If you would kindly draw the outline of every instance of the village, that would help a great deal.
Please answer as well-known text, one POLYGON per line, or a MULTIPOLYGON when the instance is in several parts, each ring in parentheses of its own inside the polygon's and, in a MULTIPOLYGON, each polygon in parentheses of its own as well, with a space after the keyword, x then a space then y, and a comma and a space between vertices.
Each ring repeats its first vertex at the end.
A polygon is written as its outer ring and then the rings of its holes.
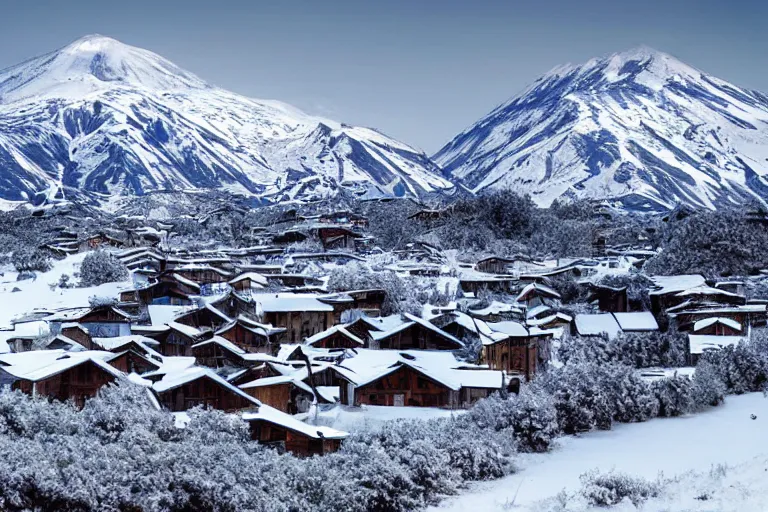
MULTIPOLYGON (((130 278, 118 286, 113 297, 93 297, 89 304, 50 308, 33 304, 0 333, 0 382, 6 388, 82 406, 110 382, 128 381, 145 388, 156 408, 172 412, 182 428, 188 410, 202 406, 239 416, 248 426, 253 441, 302 457, 336 452, 351 432, 332 426, 333 411, 384 411, 386 417, 398 418, 399 411, 450 411, 458 415, 490 395, 513 393, 558 364, 557 349, 568 338, 609 340, 628 335, 644 337, 675 331, 686 339, 683 367, 637 369, 642 378, 653 381, 677 372, 690 374, 703 354, 738 345, 766 323, 766 298, 747 297, 747 279, 709 280, 698 274, 648 276, 641 301, 636 290, 604 284, 607 276, 619 281, 643 274, 643 265, 658 249, 643 241, 615 246, 599 233, 590 257, 541 259, 531 255, 487 256, 463 262, 429 243, 406 239, 400 249, 382 254, 365 216, 345 209, 305 215, 291 210, 269 225, 249 227, 253 245, 199 249, 168 246, 173 222, 123 219, 122 229, 81 235, 65 227, 40 247, 63 261, 94 253, 107 254, 130 272, 130 278), (374 276, 396 276, 440 293, 395 311, 387 287, 339 287, 337 276, 349 268, 354 275, 362 269, 374 276), (577 288, 587 307, 574 308, 563 295, 562 282, 577 288)), ((423 207, 408 217, 412 222, 433 223, 443 213, 423 207)))

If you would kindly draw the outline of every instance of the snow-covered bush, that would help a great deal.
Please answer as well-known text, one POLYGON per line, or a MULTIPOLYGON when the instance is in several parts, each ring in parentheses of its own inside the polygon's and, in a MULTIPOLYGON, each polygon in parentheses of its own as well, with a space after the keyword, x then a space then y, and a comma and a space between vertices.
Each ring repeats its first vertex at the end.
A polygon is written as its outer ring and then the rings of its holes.
POLYGON ((97 286, 105 283, 122 281, 128 278, 129 273, 124 264, 113 255, 105 251, 97 250, 87 254, 82 263, 80 269, 80 286, 84 287, 97 286))
POLYGON ((666 332, 649 332, 623 333, 614 339, 574 336, 564 340, 559 349, 558 356, 561 360, 567 362, 573 359, 597 363, 619 363, 637 368, 659 367, 680 367, 685 365, 686 361, 687 339, 686 335, 673 329, 666 332))
POLYGON ((390 271, 380 272, 374 272, 366 265, 355 261, 342 266, 337 267, 329 274, 328 289, 336 292, 367 289, 382 289, 387 293, 382 308, 382 315, 388 315, 405 311, 412 312, 413 307, 408 307, 408 301, 414 297, 402 279, 395 273, 390 271))
POLYGON ((615 421, 627 423, 634 422, 642 422, 657 416, 659 405, 649 384, 631 367, 620 365, 608 365, 602 369, 601 376, 603 380, 602 385, 606 391, 606 395, 615 421))
POLYGON ((13 252, 11 258, 11 262, 18 273, 26 272, 45 272, 51 269, 50 257, 44 251, 27 248, 21 248, 13 252))
POLYGON ((591 505, 605 507, 616 505, 629 498, 633 505, 638 506, 651 497, 659 496, 660 484, 648 481, 644 479, 616 472, 602 473, 594 471, 581 475, 580 479, 582 484, 581 493, 591 505))
POLYGON ((118 300, 114 297, 106 296, 100 296, 94 295, 89 297, 89 303, 90 307, 94 308, 108 306, 114 306, 118 304, 118 300))
POLYGON ((506 397, 494 395, 478 402, 467 414, 481 429, 491 429, 504 433, 509 433, 514 439, 519 450, 529 452, 543 452, 548 450, 558 433, 557 411, 552 397, 541 385, 523 385, 519 394, 506 397))
POLYGON ((653 382, 651 386, 659 405, 658 412, 658 416, 667 417, 681 416, 692 412, 694 405, 691 379, 685 376, 676 375, 672 376, 674 377, 661 379, 653 382))
POLYGON ((560 368, 553 368, 540 378, 541 385, 553 395, 559 426, 564 433, 571 434, 590 431, 595 429, 610 430, 613 419, 613 415, 607 395, 602 385, 602 380, 599 376, 599 369, 596 364, 582 361, 573 361, 560 368))
POLYGON ((697 410, 702 410, 714 406, 720 405, 724 400, 727 389, 717 368, 709 360, 703 359, 698 362, 692 382, 691 391, 693 403, 693 407, 697 410))
POLYGON ((736 346, 728 346, 718 351, 705 354, 705 358, 714 363, 726 387, 728 393, 739 394, 764 390, 768 381, 768 354, 762 351, 758 345, 747 342, 743 342, 736 346))

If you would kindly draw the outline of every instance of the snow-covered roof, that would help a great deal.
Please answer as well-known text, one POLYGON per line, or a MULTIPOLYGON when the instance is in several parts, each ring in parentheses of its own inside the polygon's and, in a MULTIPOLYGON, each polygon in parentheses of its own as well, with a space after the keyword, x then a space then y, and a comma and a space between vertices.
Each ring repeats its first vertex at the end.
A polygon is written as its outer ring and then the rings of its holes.
POLYGON ((559 320, 569 323, 574 319, 571 316, 564 313, 558 312, 558 313, 544 317, 539 319, 529 318, 526 322, 528 326, 538 326, 547 324, 551 322, 559 320))
POLYGON ((166 325, 171 329, 181 333, 191 338, 199 337, 203 332, 194 327, 183 324, 176 322, 170 322, 166 325))
POLYGON ((249 412, 242 415, 243 420, 248 421, 265 421, 293 431, 315 439, 344 439, 350 434, 330 427, 309 425, 289 415, 269 406, 262 404, 259 408, 258 412, 249 412))
POLYGON ((701 335, 689 334, 690 354, 701 354, 707 351, 714 350, 718 350, 727 346, 734 346, 745 340, 745 338, 741 336, 728 336, 706 335, 701 335))
MULTIPOLYGON (((85 363, 91 362, 116 378, 125 375, 105 361, 115 356, 112 352, 93 351, 84 352, 69 352, 54 359, 41 357, 35 361, 26 360, 21 364, 13 364, 2 368, 8 373, 18 378, 34 382, 46 379, 85 363)), ((44 351, 33 351, 32 354, 44 351)))
POLYGON ((551 311, 550 307, 544 304, 539 305, 534 307, 528 310, 527 309, 526 318, 534 318, 546 312, 551 311))
POLYGON ((621 332, 621 328, 615 318, 611 313, 602 313, 600 314, 577 314, 575 318, 575 324, 577 332, 581 335, 588 336, 596 336, 605 333, 611 338, 617 337, 621 332))
POLYGON ((282 293, 270 293, 268 294, 253 294, 253 301, 256 302, 263 312, 283 312, 306 311, 329 312, 333 311, 333 306, 320 301, 316 295, 306 294, 282 293))
POLYGON ((152 388, 159 393, 165 392, 201 378, 206 378, 215 382, 223 387, 247 400, 257 406, 261 406, 260 402, 219 376, 210 369, 192 366, 180 371, 167 374, 164 378, 154 383, 152 388))
POLYGON ((247 272, 240 275, 229 281, 229 284, 234 284, 244 280, 248 279, 253 282, 262 286, 268 286, 268 281, 266 277, 261 274, 254 272, 247 272))
POLYGON ((468 313, 475 316, 481 316, 497 315, 510 312, 522 313, 522 310, 512 304, 504 303, 498 301, 494 301, 488 306, 481 309, 469 309, 468 313))
POLYGON ((502 321, 504 322, 487 323, 488 327, 495 332, 502 333, 508 336, 517 337, 529 337, 529 332, 527 328, 519 322, 511 321, 502 321))
POLYGON ((677 297, 685 297, 697 295, 710 295, 732 297, 741 297, 740 295, 733 293, 717 288, 710 287, 706 285, 703 285, 688 289, 687 289, 676 294, 677 297))
POLYGON ((613 313, 614 316, 620 328, 624 331, 656 331, 660 329, 655 318, 651 312, 644 311, 642 312, 625 312, 613 313))
POLYGON ((649 291, 650 295, 662 295, 679 292, 692 288, 707 285, 703 276, 696 274, 692 275, 657 276, 650 277, 653 282, 659 289, 649 291))
POLYGON ((376 331, 372 331, 370 334, 374 340, 381 340, 393 335, 417 324, 436 333, 460 347, 464 346, 463 342, 452 335, 440 329, 436 326, 425 320, 414 315, 404 313, 403 316, 405 321, 392 329, 384 332, 376 331))
POLYGON ((346 329, 347 325, 337 325, 316 334, 306 339, 304 343, 308 345, 313 345, 337 333, 339 333, 348 339, 360 345, 361 347, 365 345, 365 341, 360 338, 346 329))
POLYGON ((201 290, 200 284, 177 273, 172 274, 173 279, 185 285, 197 290, 201 290))
POLYGON ((254 380, 245 384, 238 386, 242 389, 247 389, 270 386, 290 383, 310 394, 314 395, 311 387, 302 381, 290 375, 279 375, 281 376, 268 377, 254 380))
POLYGON ((696 321, 693 328, 694 331, 699 331, 717 323, 727 326, 737 331, 741 331, 742 327, 740 323, 732 319, 724 317, 714 317, 710 318, 707 318, 696 321))
POLYGON ((230 341, 220 336, 214 336, 211 338, 206 340, 192 345, 192 348, 196 348, 212 344, 215 344, 235 354, 241 355, 246 353, 246 351, 230 341))
POLYGON ((556 291, 550 287, 543 284, 538 283, 534 282, 525 286, 518 296, 516 300, 518 303, 524 300, 525 296, 534 291, 539 292, 544 295, 554 298, 560 299, 561 295, 556 291))

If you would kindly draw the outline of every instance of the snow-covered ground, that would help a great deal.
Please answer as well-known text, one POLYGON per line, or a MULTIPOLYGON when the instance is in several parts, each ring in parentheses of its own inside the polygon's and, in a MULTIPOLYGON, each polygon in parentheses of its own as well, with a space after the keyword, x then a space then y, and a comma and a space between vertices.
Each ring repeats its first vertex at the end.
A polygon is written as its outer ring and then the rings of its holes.
MULTIPOLYGON (((419 407, 364 406, 357 407, 336 406, 330 409, 319 413, 316 422, 319 425, 327 426, 350 432, 358 431, 362 429, 376 427, 389 420, 402 419, 418 419, 425 420, 444 417, 449 417, 454 414, 460 414, 465 411, 453 411, 439 408, 419 407)), ((315 422, 311 417, 307 420, 315 422)))
POLYGON ((131 281, 104 284, 96 287, 62 289, 57 287, 53 291, 50 285, 58 283, 63 274, 69 274, 71 283, 75 285, 78 279, 74 277, 87 253, 80 253, 61 260, 52 260, 53 267, 49 272, 37 273, 36 279, 17 281, 18 274, 10 265, 3 268, 3 274, 0 278, 0 328, 10 328, 13 320, 36 309, 48 309, 81 307, 89 305, 89 296, 107 296, 116 298, 119 292, 132 286, 131 281), (16 287, 21 291, 13 292, 16 287))
MULTIPOLYGON (((613 431, 591 433, 576 437, 564 437, 552 453, 541 455, 525 455, 520 458, 520 472, 500 480, 476 484, 467 492, 455 498, 449 498, 432 512, 514 510, 534 511, 548 508, 541 502, 562 492, 575 493, 580 487, 579 475, 594 469, 604 472, 613 470, 653 480, 661 474, 671 477, 692 471, 708 473, 713 466, 748 464, 738 470, 748 474, 764 470, 764 479, 749 479, 756 488, 749 491, 758 497, 751 501, 742 493, 742 508, 730 508, 726 510, 767 510, 768 482, 765 461, 768 456, 768 398, 758 392, 747 395, 728 397, 725 405, 703 413, 682 418, 656 419, 645 423, 616 425, 613 431)), ((699 510, 719 511, 724 509, 701 501, 699 510)), ((645 508, 642 510, 689 510, 674 506, 659 508, 645 508)), ((681 494, 680 500, 700 501, 681 494)), ((684 491, 683 478, 679 492, 684 491)), ((724 491, 723 497, 732 494, 724 491)))

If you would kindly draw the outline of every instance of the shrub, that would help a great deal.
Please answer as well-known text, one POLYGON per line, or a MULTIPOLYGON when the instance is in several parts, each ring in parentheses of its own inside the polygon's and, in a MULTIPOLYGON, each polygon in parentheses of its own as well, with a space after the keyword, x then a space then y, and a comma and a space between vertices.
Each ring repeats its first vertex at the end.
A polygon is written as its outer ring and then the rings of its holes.
POLYGON ((122 281, 128 278, 129 273, 125 265, 110 253, 101 250, 97 250, 87 254, 82 263, 80 269, 80 287, 86 287, 97 286, 105 283, 122 281))
POLYGON ((26 272, 45 272, 51 269, 50 259, 46 253, 40 250, 35 250, 27 248, 22 248, 13 252, 11 259, 13 265, 17 272, 21 273, 26 272))
POLYGON ((658 496, 660 492, 660 485, 641 478, 633 477, 625 474, 612 472, 600 474, 597 470, 581 475, 580 479, 582 484, 581 493, 591 505, 605 507, 617 505, 625 499, 629 499, 636 507, 649 498, 658 496))

